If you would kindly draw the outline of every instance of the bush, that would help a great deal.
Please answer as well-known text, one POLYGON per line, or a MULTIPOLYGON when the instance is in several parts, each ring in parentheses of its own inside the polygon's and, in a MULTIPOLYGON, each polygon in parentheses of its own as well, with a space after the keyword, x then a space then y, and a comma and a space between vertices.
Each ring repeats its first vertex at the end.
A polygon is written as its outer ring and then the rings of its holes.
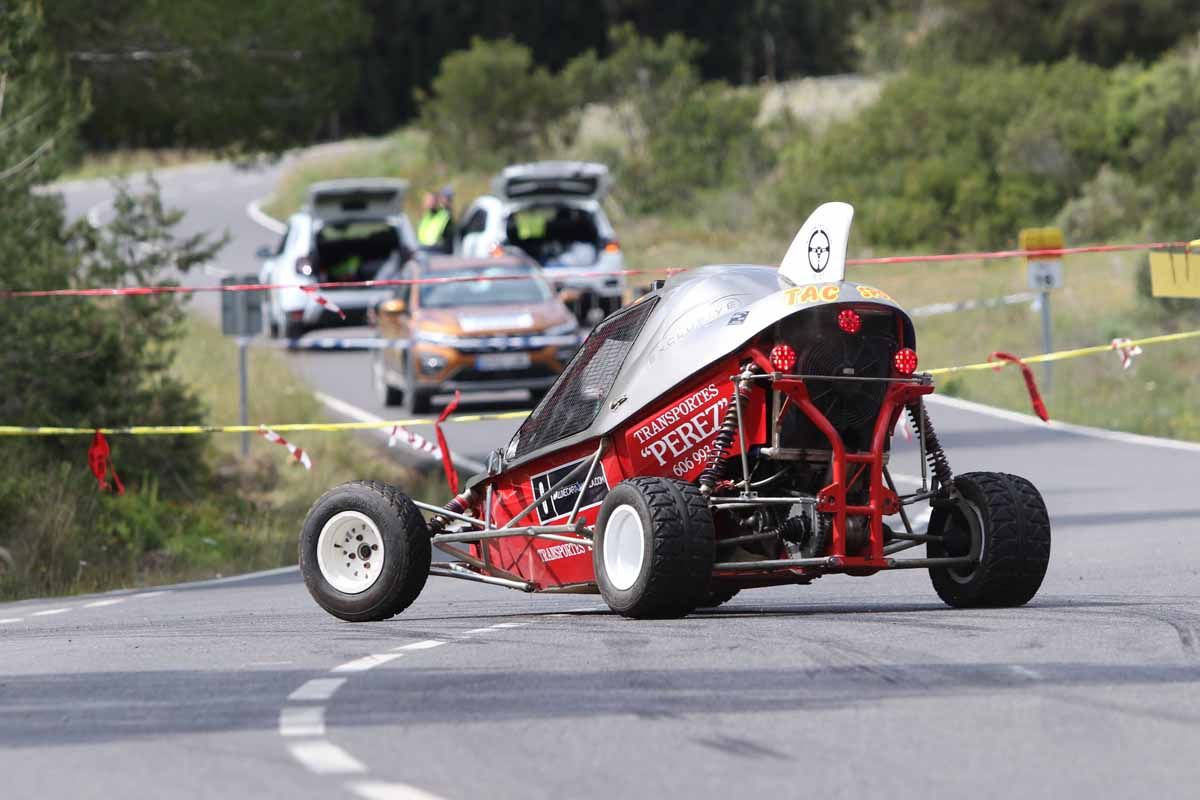
POLYGON ((490 41, 474 38, 468 50, 451 53, 442 62, 429 94, 417 90, 422 125, 431 133, 431 144, 436 153, 453 165, 462 168, 493 168, 531 158, 550 141, 552 124, 576 104, 563 84, 542 67, 535 66, 529 49, 510 40, 490 41))
POLYGON ((822 137, 786 148, 778 182, 769 190, 788 230, 825 200, 847 200, 859 207, 858 229, 871 241, 904 247, 1012 244, 1020 228, 1047 223, 1107 157, 1104 110, 1107 73, 1097 68, 1070 61, 1050 67, 999 66, 908 74, 887 84, 878 101, 856 118, 830 127, 822 137))

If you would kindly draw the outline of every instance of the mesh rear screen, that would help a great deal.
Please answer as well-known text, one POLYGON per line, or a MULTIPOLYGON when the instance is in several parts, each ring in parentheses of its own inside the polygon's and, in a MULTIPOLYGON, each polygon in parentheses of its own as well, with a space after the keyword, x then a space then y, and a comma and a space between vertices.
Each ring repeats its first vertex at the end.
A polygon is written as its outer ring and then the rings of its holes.
POLYGON ((600 323, 586 339, 561 376, 521 426, 515 437, 516 447, 512 456, 517 458, 584 430, 595 420, 622 365, 645 321, 658 300, 653 298, 619 312, 600 323))

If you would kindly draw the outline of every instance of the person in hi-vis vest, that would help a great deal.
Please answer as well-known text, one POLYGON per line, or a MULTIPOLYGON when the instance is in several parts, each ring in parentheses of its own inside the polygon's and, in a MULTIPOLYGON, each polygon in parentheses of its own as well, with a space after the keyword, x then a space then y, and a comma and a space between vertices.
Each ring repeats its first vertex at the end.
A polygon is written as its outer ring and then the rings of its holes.
POLYGON ((453 192, 450 187, 444 187, 438 195, 428 191, 423 198, 424 213, 418 227, 418 241, 423 249, 437 252, 450 253, 453 248, 453 218, 452 214, 453 192))

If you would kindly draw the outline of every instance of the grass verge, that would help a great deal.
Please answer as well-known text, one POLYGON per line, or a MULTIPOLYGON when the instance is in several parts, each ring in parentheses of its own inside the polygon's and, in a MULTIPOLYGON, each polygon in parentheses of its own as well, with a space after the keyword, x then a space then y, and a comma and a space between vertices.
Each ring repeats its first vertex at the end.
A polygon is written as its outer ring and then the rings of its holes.
MULTIPOLYGON (((311 456, 315 467, 309 472, 288 459, 285 449, 252 435, 248 458, 241 458, 239 434, 210 435, 192 481, 184 486, 163 486, 151 475, 122 475, 128 491, 123 497, 100 493, 86 465, 87 440, 77 438, 64 442, 64 460, 53 464, 40 462, 18 441, 4 443, 6 461, 20 466, 0 476, 0 512, 9 523, 0 534, 0 544, 12 554, 12 567, 0 561, 0 600, 100 591, 228 575, 296 563, 296 536, 310 504, 327 489, 349 479, 374 479, 396 484, 420 499, 445 499, 444 480, 400 465, 364 438, 344 433, 311 433, 293 437, 311 456)), ((210 424, 228 424, 238 420, 236 347, 209 323, 193 316, 187 320, 188 331, 180 346, 173 370, 206 402, 210 424)), ((250 352, 251 420, 272 423, 321 420, 326 414, 311 392, 290 370, 281 352, 263 347, 250 352)), ((121 437, 110 437, 115 468, 121 470, 121 437)))

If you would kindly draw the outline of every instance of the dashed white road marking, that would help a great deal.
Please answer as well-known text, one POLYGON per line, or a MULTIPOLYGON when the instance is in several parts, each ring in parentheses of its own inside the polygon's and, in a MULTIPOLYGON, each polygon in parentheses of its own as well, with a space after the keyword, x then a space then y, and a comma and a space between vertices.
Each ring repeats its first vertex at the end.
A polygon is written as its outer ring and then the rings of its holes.
POLYGON ((279 726, 279 732, 282 736, 289 737, 303 736, 320 737, 325 735, 325 706, 285 706, 280 713, 279 726))
POLYGON ((126 598, 113 598, 111 599, 101 600, 88 603, 83 606, 85 608, 97 608, 111 606, 124 602, 126 598))
POLYGON ((131 599, 142 599, 154 597, 166 594, 170 591, 168 590, 158 590, 131 595, 131 599))
POLYGON ((374 782, 351 783, 349 788, 354 793, 366 800, 443 800, 440 796, 431 793, 406 784, 374 782))
POLYGON ((23 618, 7 618, 3 619, 0 619, 0 624, 9 624, 21 622, 23 618))
POLYGON ((489 632, 493 630, 493 628, 489 626, 489 627, 473 629, 465 631, 462 635, 470 635, 484 633, 489 632))
POLYGON ((55 615, 68 612, 73 609, 67 607, 63 607, 59 608, 56 608, 44 610, 32 613, 31 616, 44 616, 55 615))
POLYGON ((363 764, 341 748, 327 741, 317 740, 292 744, 289 748, 294 758, 311 771, 318 774, 345 774, 366 772, 366 768, 363 764))
POLYGON ((401 657, 401 653, 387 653, 385 654, 377 654, 371 655, 345 663, 333 668, 332 672, 357 672, 369 670, 375 667, 401 657))
POLYGON ((490 627, 497 629, 514 628, 524 626, 530 624, 527 622, 505 622, 503 623, 498 623, 490 627))
POLYGON ((406 644, 392 649, 394 650, 405 651, 422 650, 431 649, 448 643, 442 640, 425 640, 406 644))
POLYGON ((347 680, 346 678, 319 678, 310 680, 292 692, 288 699, 292 701, 322 701, 330 699, 333 695, 347 680))

